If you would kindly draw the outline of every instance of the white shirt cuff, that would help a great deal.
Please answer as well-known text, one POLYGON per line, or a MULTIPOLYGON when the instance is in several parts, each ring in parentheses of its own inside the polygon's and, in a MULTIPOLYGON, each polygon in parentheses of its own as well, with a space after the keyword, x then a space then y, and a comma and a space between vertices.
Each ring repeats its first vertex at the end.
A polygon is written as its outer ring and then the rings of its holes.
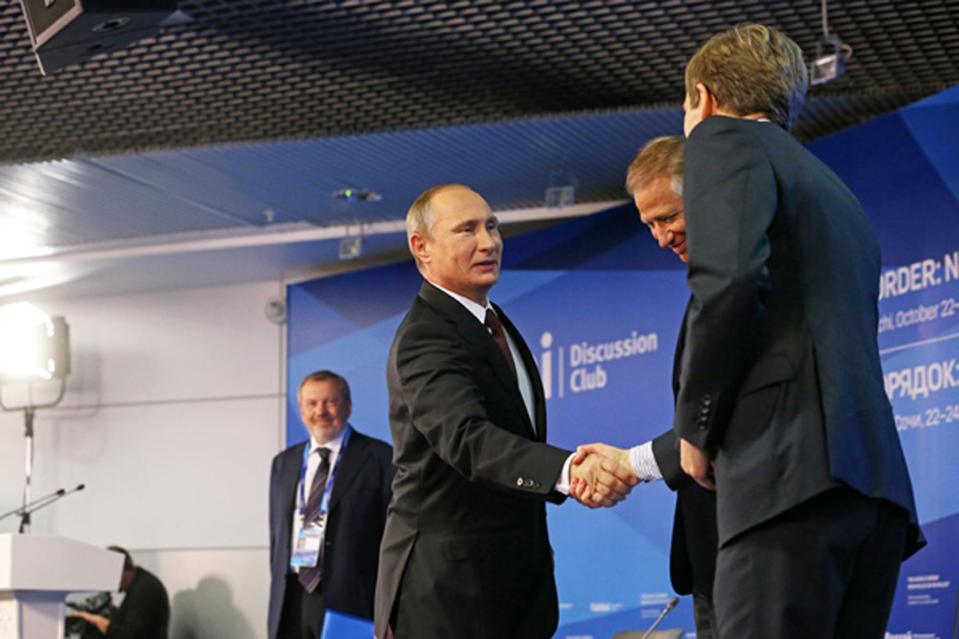
POLYGON ((559 478, 554 486, 554 490, 564 495, 569 495, 570 484, 569 477, 569 472, 571 463, 576 454, 575 452, 566 459, 559 478))
POLYGON ((651 441, 638 446, 632 447, 629 452, 630 462, 634 472, 640 481, 645 482, 649 482, 662 479, 662 473, 656 462, 652 447, 651 441))

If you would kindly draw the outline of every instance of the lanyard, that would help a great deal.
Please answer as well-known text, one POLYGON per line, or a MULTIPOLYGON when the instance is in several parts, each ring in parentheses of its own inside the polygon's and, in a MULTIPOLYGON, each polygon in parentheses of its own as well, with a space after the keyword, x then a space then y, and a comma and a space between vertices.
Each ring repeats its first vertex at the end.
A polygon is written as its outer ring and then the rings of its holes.
MULTIPOLYGON (((320 515, 325 516, 328 511, 330 498, 334 481, 335 475, 342 459, 350 438, 351 430, 350 424, 347 424, 344 430, 340 449, 335 463, 330 471, 324 489, 320 509, 320 515)), ((305 488, 305 482, 308 462, 311 451, 311 446, 309 442, 304 446, 304 454, 300 472, 299 491, 300 493, 299 514, 301 521, 305 518, 305 507, 306 503, 305 488)))

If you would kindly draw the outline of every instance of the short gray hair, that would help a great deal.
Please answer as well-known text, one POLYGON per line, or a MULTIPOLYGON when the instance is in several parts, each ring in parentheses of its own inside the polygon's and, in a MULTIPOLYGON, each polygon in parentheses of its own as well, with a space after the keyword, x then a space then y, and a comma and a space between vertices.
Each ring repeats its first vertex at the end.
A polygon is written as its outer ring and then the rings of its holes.
POLYGON ((647 143, 638 153, 629 166, 625 184, 627 192, 631 195, 635 195, 636 191, 660 177, 670 177, 674 191, 681 195, 683 175, 685 138, 681 136, 662 136, 654 139, 647 143))
MULTIPOLYGON (((435 221, 435 215, 431 207, 431 200, 441 191, 448 188, 461 188, 471 190, 467 186, 455 183, 448 183, 434 186, 422 192, 413 202, 406 215, 406 228, 408 244, 411 237, 415 234, 429 236, 435 221)), ((417 263, 418 268, 422 268, 415 254, 413 256, 417 263)))
POLYGON ((312 382, 320 382, 329 381, 337 384, 339 397, 347 404, 351 404, 351 394, 349 385, 346 379, 342 376, 330 370, 319 370, 306 375, 301 381, 297 390, 297 400, 299 404, 301 396, 301 391, 306 384, 312 382))

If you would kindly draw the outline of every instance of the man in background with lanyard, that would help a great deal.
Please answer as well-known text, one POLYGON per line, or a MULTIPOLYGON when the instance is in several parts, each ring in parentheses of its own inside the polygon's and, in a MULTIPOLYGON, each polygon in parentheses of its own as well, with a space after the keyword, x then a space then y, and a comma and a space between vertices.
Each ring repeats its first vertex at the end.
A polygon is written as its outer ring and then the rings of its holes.
POLYGON ((391 447, 358 432, 347 422, 351 413, 351 398, 347 380, 332 371, 318 371, 303 378, 297 396, 301 419, 311 438, 280 453, 273 459, 270 487, 270 545, 271 583, 267 633, 270 639, 317 639, 321 634, 326 609, 371 619, 379 548, 392 484, 391 447))

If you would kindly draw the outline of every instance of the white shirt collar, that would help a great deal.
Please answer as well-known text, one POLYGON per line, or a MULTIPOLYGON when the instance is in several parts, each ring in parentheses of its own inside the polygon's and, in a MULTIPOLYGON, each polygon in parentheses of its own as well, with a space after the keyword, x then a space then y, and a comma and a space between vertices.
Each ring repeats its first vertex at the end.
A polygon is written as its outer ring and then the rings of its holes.
MULTIPOLYGON (((323 447, 330 449, 331 455, 335 455, 341 448, 343 439, 343 432, 341 432, 339 436, 324 444, 320 444, 311 434, 310 441, 310 454, 312 455, 318 448, 323 447)), ((344 426, 344 433, 346 428, 348 426, 344 426)))
POLYGON ((470 299, 449 290, 433 282, 430 282, 431 285, 442 291, 457 301, 469 311, 473 315, 477 318, 480 323, 485 323, 486 313, 487 309, 493 309, 488 300, 486 306, 481 305, 470 299))

